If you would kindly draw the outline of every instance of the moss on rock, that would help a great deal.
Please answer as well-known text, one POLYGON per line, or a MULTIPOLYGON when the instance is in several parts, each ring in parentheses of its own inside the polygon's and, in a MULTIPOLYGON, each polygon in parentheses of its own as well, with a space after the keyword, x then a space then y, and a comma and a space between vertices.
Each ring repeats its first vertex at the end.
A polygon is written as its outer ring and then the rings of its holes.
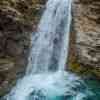
POLYGON ((73 61, 72 57, 69 62, 69 68, 68 69, 73 72, 74 72, 79 75, 86 78, 90 77, 94 77, 98 79, 100 79, 100 67, 93 67, 88 65, 84 65, 77 61, 79 60, 77 59, 73 61))

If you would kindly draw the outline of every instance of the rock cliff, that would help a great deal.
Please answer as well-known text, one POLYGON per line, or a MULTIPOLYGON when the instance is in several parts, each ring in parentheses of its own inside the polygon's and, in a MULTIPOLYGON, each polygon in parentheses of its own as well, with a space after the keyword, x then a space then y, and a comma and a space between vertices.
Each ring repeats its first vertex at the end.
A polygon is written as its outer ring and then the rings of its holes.
POLYGON ((71 67, 69 68, 75 71, 80 73, 85 72, 85 74, 87 73, 91 73, 93 75, 100 76, 100 0, 74 0, 72 6, 73 21, 73 25, 71 35, 71 48, 70 65, 71 67))
POLYGON ((17 78, 22 76, 24 74, 26 65, 27 65, 29 51, 30 43, 31 32, 36 31, 37 24, 39 21, 41 15, 44 8, 44 6, 45 0, 41 1, 42 0, 0 0, 0 96, 5 94, 6 93, 11 89, 12 85, 15 85, 16 81, 17 78))

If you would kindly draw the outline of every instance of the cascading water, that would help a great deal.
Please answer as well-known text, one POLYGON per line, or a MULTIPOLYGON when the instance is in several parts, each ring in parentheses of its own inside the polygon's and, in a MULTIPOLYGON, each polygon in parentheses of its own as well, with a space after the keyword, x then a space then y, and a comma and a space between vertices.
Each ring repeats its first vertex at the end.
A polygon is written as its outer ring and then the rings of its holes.
POLYGON ((46 7, 47 7, 45 12, 43 16, 41 21, 40 22, 38 29, 38 34, 37 32, 35 37, 34 35, 32 38, 32 45, 33 43, 32 49, 29 60, 29 63, 27 71, 29 74, 32 70, 33 73, 42 72, 48 72, 53 71, 64 70, 65 63, 67 58, 66 58, 68 54, 67 50, 68 51, 69 34, 71 19, 71 0, 61 0, 63 1, 57 0, 49 0, 46 7))
POLYGON ((8 95, 4 97, 7 100, 82 100, 87 97, 87 96, 89 93, 87 89, 84 85, 84 82, 78 77, 70 73, 64 71, 65 64, 68 54, 69 35, 71 20, 71 0, 49 0, 47 3, 46 7, 46 11, 45 11, 43 16, 41 20, 38 28, 38 32, 32 35, 32 47, 29 59, 29 63, 27 69, 26 74, 23 79, 20 79, 17 84, 8 95), (81 88, 82 86, 82 90, 81 88))

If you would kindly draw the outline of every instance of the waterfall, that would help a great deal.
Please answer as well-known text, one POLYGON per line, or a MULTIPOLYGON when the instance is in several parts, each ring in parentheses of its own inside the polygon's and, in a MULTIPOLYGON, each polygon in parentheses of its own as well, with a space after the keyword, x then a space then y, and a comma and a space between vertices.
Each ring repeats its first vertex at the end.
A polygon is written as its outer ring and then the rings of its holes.
POLYGON ((29 64, 27 68, 27 73, 31 73, 31 72, 35 73, 55 71, 62 70, 64 70, 66 60, 67 60, 68 53, 69 35, 71 19, 71 0, 49 0, 46 6, 46 11, 45 11, 43 16, 41 20, 38 28, 38 32, 34 35, 32 37, 32 48, 29 59, 29 64))
POLYGON ((83 81, 78 77, 75 75, 71 73, 67 72, 64 71, 65 64, 68 56, 68 50, 69 38, 71 19, 71 0, 48 0, 46 7, 46 9, 42 17, 38 27, 38 31, 37 32, 32 34, 32 40, 31 38, 32 44, 32 46, 29 58, 29 62, 28 64, 26 73, 24 77, 18 81, 16 85, 8 95, 4 97, 5 99, 6 100, 83 100, 89 93, 85 86, 83 81), (80 88, 83 87, 83 89, 80 88))

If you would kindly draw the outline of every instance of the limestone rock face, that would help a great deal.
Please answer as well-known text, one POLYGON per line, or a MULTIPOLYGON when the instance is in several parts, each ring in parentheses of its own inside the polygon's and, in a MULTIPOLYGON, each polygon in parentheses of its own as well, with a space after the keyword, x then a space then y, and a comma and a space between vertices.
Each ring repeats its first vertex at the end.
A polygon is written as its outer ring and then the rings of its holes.
POLYGON ((38 23, 44 8, 46 7, 44 5, 46 0, 0 0, 0 96, 4 95, 6 93, 11 89, 12 85, 14 85, 17 79, 18 78, 22 76, 24 74, 28 59, 29 50, 30 46, 30 42, 31 34, 34 30, 35 33, 37 27, 37 23, 38 23))
MULTIPOLYGON (((100 69, 100 0, 73 0, 72 8, 73 14, 73 24, 74 22, 73 29, 74 29, 73 34, 76 34, 76 39, 74 43, 75 44, 74 48, 75 46, 75 53, 76 53, 75 55, 78 62, 82 66, 92 69, 92 68, 100 70, 98 69, 100 69)), ((100 75, 100 71, 99 70, 99 75, 100 75)))

